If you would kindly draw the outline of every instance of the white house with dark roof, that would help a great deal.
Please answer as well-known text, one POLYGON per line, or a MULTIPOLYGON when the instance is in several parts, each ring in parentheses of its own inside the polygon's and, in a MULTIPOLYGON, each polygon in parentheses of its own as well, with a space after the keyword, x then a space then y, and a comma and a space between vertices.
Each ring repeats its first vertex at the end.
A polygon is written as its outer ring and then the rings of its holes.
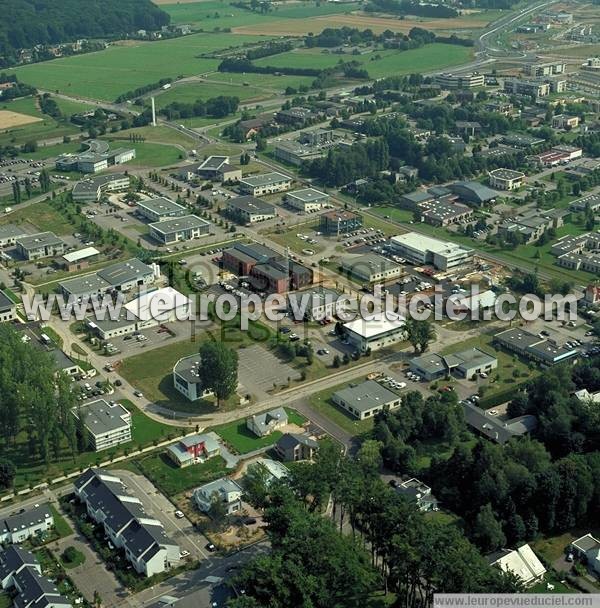
POLYGON ((20 543, 30 538, 37 536, 42 536, 52 528, 54 524, 54 519, 48 503, 44 503, 18 512, 8 516, 0 520, 0 543, 4 544, 11 543, 20 543))
POLYGON ((241 486, 231 479, 224 477, 203 485, 194 490, 193 495, 195 503, 199 510, 206 513, 210 511, 213 502, 218 501, 223 502, 227 514, 231 514, 241 510, 241 499, 243 492, 241 486))
POLYGON ((162 572, 179 564, 180 556, 179 545, 167 536, 162 523, 147 513, 141 501, 130 493, 119 477, 103 469, 88 469, 75 482, 75 494, 86 506, 87 512, 93 521, 102 526, 106 535, 117 549, 123 549, 128 560, 139 574, 149 577, 162 572))

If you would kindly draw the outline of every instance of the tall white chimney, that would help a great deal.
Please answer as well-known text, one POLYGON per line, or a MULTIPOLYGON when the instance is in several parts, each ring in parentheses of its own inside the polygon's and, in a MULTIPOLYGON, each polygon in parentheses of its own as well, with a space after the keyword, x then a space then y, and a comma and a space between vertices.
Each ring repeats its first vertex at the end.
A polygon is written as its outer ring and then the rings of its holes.
POLYGON ((156 126, 156 117, 155 102, 155 98, 153 97, 151 97, 152 115, 152 126, 156 126))

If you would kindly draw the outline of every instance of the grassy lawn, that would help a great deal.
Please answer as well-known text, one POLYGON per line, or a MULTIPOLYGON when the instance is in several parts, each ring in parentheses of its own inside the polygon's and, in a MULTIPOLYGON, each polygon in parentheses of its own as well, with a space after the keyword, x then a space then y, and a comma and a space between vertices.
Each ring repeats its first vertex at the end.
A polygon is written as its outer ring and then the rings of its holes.
MULTIPOLYGON (((112 147, 117 147, 126 146, 136 149, 136 158, 124 165, 125 168, 132 166, 151 167, 160 167, 175 164, 185 157, 184 153, 173 145, 146 142, 140 143, 122 142, 124 141, 114 137, 103 137, 110 142, 112 147)), ((190 140, 187 145, 191 147, 192 143, 190 140)))
POLYGON ((0 593, 0 608, 12 608, 13 604, 12 600, 8 594, 7 592, 3 591, 1 592, 0 593))
POLYGON ((121 94, 168 77, 189 76, 215 70, 220 61, 216 59, 204 59, 197 57, 204 53, 232 46, 241 46, 245 43, 261 40, 261 37, 221 33, 212 35, 199 34, 155 42, 131 41, 126 44, 115 43, 102 51, 58 59, 38 64, 32 64, 14 69, 20 80, 46 90, 57 90, 72 96, 113 101, 121 94))
MULTIPOLYGON (((370 432, 373 427, 373 418, 360 421, 353 417, 342 408, 338 406, 331 401, 331 396, 337 391, 347 387, 347 382, 311 395, 309 402, 310 406, 316 411, 323 415, 352 435, 361 435, 370 432)), ((359 379, 355 380, 358 384, 359 379)))
MULTIPOLYGON (((243 454, 272 445, 284 434, 279 431, 275 431, 264 437, 258 437, 246 427, 246 418, 212 428, 223 440, 227 445, 238 453, 243 454)), ((299 426, 303 425, 307 420, 294 410, 285 408, 288 415, 288 421, 299 426)))
MULTIPOLYGON (((254 86, 283 91, 288 87, 296 88, 297 89, 301 86, 305 86, 310 87, 314 79, 314 77, 283 75, 247 73, 243 75, 243 83, 247 83, 250 86, 254 86)), ((210 80, 232 83, 239 82, 239 78, 237 74, 223 73, 214 73, 209 76, 210 80)))
POLYGON ((177 130, 166 126, 158 125, 155 127, 149 126, 127 129, 111 135, 111 139, 115 142, 126 142, 118 145, 128 146, 130 143, 130 136, 134 135, 143 137, 146 143, 160 142, 166 144, 180 145, 187 148, 192 146, 194 141, 192 138, 177 130))
POLYGON ((156 96, 156 100, 157 110, 173 102, 188 103, 192 104, 198 100, 204 100, 222 95, 237 97, 242 102, 247 102, 250 100, 263 100, 271 96, 259 88, 248 86, 244 86, 237 79, 234 84, 221 83, 215 82, 202 82, 188 83, 175 86, 163 93, 156 96))
POLYGON ((215 456, 204 463, 191 465, 184 468, 179 468, 163 453, 156 453, 134 461, 137 468, 157 486, 162 492, 171 497, 218 478, 226 474, 226 464, 222 456, 215 456))
POLYGON ((48 146, 39 146, 35 152, 27 153, 24 155, 28 158, 34 160, 43 160, 60 155, 60 154, 77 152, 80 148, 78 141, 73 143, 52 145, 48 146))
POLYGON ((74 230, 74 226, 64 219, 64 217, 47 202, 43 201, 30 207, 21 209, 17 208, 8 216, 0 219, 0 225, 11 223, 16 224, 28 223, 40 231, 51 231, 58 235, 63 235, 72 234, 74 230))
POLYGON ((53 505, 50 505, 50 510, 54 520, 54 528, 59 538, 63 538, 69 536, 74 533, 72 529, 66 520, 57 510, 53 505))

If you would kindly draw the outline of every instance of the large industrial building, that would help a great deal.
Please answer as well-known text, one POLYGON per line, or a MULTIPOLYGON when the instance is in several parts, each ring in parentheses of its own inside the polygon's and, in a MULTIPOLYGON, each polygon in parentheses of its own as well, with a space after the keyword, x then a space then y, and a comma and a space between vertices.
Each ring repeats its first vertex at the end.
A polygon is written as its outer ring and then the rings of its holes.
POLYGON ((392 237, 390 243, 394 251, 399 255, 418 265, 432 265, 436 268, 443 271, 471 263, 474 254, 473 250, 460 245, 412 232, 392 237))
POLYGON ((308 213, 320 210, 329 203, 329 195, 313 188, 305 188, 307 189, 298 190, 289 193, 285 196, 285 200, 288 205, 301 212, 308 213))
POLYGON ((366 282, 385 281, 399 277, 403 272, 402 266, 382 256, 370 253, 354 258, 342 259, 342 266, 343 270, 352 276, 360 279, 366 282))
POLYGON ((239 182, 239 188, 242 193, 254 196, 261 196, 286 191, 290 189, 294 180, 290 177, 277 172, 261 174, 241 179, 239 182))
POLYGON ((139 213, 151 222, 160 222, 175 217, 180 217, 188 214, 188 210, 183 206, 171 200, 164 197, 159 197, 137 202, 137 208, 139 213))

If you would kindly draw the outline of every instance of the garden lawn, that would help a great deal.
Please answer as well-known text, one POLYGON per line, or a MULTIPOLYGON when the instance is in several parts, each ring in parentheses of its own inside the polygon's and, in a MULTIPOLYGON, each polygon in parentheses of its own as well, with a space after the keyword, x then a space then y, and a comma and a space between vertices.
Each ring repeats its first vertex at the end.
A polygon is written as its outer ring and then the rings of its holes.
POLYGON ((264 37, 219 33, 215 34, 197 34, 155 42, 133 41, 112 44, 105 50, 20 67, 13 69, 20 80, 39 88, 52 91, 57 90, 72 96, 113 101, 121 94, 157 82, 163 78, 174 78, 204 73, 215 70, 220 61, 216 59, 198 59, 199 54, 230 47, 240 47, 245 43, 263 40, 264 37))
MULTIPOLYGON (((246 427, 246 418, 212 428, 223 440, 228 446, 240 454, 245 454, 275 444, 279 438, 284 434, 279 431, 275 431, 264 437, 258 437, 246 427)), ((285 408, 288 415, 288 420, 291 424, 295 424, 301 427, 307 420, 293 409, 285 408)))
POLYGON ((171 497, 223 476, 226 472, 226 462, 221 456, 216 456, 200 464, 194 464, 184 468, 176 467, 163 451, 134 461, 137 468, 157 486, 162 492, 171 497))
POLYGON ((74 533, 72 529, 66 520, 57 510, 54 505, 50 505, 50 511, 52 516, 54 520, 54 527, 55 531, 59 538, 63 538, 69 536, 74 533))

